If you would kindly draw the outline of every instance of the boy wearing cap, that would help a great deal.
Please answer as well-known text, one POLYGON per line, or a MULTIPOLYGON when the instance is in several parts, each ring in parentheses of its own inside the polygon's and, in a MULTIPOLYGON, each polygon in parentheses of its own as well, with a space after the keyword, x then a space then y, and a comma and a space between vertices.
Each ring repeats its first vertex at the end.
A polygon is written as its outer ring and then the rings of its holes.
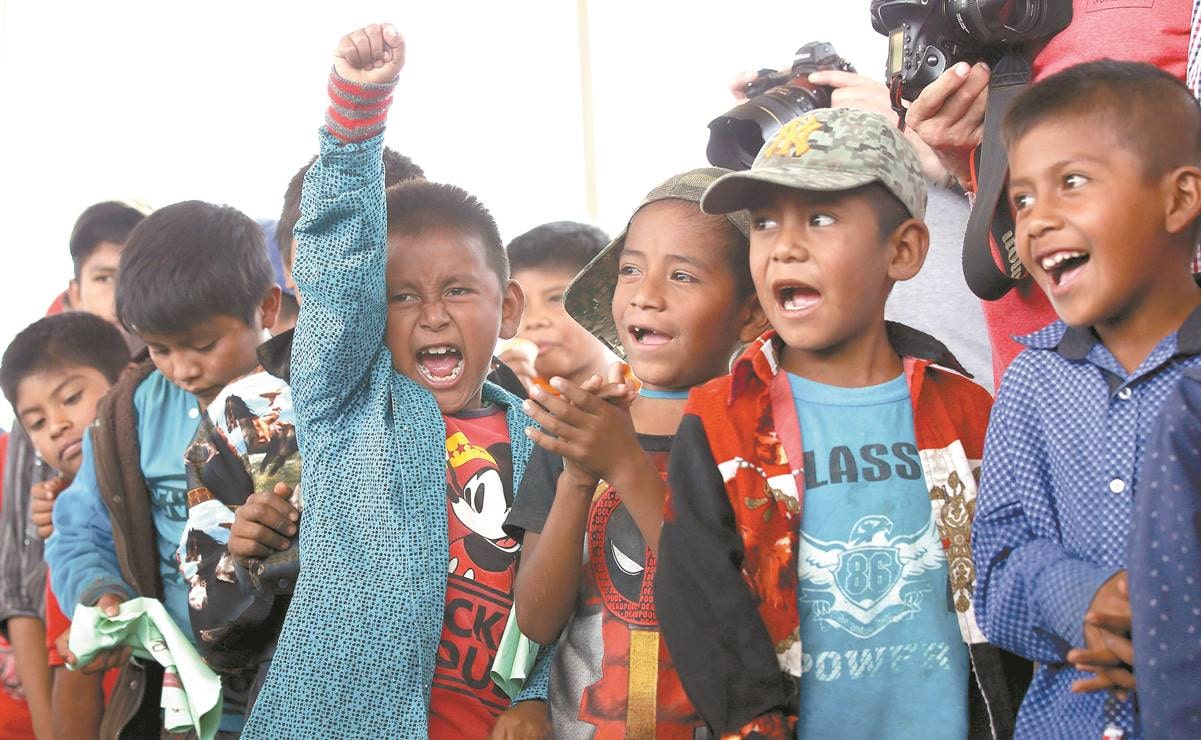
POLYGON ((767 327, 749 275, 746 214, 706 215, 698 207, 702 194, 726 169, 702 168, 675 175, 651 191, 630 220, 628 227, 584 268, 566 290, 563 308, 580 326, 626 360, 641 384, 633 398, 619 393, 630 388, 616 372, 609 378, 615 385, 594 392, 601 378, 593 376, 578 384, 567 377, 551 377, 552 392, 533 387, 527 410, 546 432, 526 431, 537 444, 505 527, 522 538, 522 559, 517 573, 515 607, 521 631, 540 644, 558 643, 548 695, 555 738, 625 737, 682 740, 704 732, 700 718, 690 704, 659 635, 652 586, 661 525, 668 454, 691 388, 726 373, 732 356, 767 327))
POLYGON ((969 538, 979 461, 991 402, 987 393, 961 375, 958 363, 938 340, 882 318, 890 286, 919 272, 927 250, 924 179, 912 147, 881 116, 851 109, 819 110, 788 123, 761 151, 751 170, 724 176, 709 188, 701 205, 708 213, 751 212, 750 267, 757 295, 775 331, 760 337, 736 362, 731 374, 693 390, 673 447, 655 590, 661 629, 691 701, 714 732, 783 736, 814 737, 869 738, 1009 736, 1014 710, 999 651, 985 643, 971 609, 974 574, 969 538))

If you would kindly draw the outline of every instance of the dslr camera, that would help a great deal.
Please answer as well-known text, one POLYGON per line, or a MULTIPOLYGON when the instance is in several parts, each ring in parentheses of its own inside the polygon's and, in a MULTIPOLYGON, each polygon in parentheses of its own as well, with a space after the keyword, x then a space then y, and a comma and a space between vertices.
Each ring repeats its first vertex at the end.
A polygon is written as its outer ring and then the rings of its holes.
POLYGON ((756 78, 745 86, 747 100, 709 123, 710 137, 706 153, 711 165, 733 170, 748 170, 762 146, 777 131, 791 120, 809 111, 830 106, 832 88, 808 82, 809 73, 826 70, 855 71, 854 67, 837 53, 831 43, 811 42, 798 49, 790 67, 783 70, 761 69, 756 78))
POLYGON ((870 11, 874 30, 889 37, 887 74, 892 92, 893 105, 900 113, 901 99, 913 101, 923 89, 959 61, 996 63, 1014 45, 1051 36, 1064 29, 1072 18, 1072 3, 1068 0, 871 0, 870 11))

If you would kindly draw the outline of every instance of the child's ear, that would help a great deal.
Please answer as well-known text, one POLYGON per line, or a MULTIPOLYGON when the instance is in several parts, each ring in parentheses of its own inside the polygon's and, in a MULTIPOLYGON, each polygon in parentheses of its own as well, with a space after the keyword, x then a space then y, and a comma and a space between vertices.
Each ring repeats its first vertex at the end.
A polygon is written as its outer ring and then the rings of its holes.
POLYGON ((272 285, 265 294, 260 305, 259 310, 260 319, 262 328, 269 330, 275 325, 279 313, 281 298, 281 290, 278 285, 272 285))
POLYGON ((742 321, 739 334, 739 342, 744 345, 752 342, 770 328, 770 323, 758 299, 756 292, 752 289, 742 308, 742 321))
POLYGON ((929 231, 923 221, 916 219, 909 219, 899 225, 889 238, 888 247, 891 253, 888 275, 894 282, 908 280, 917 275, 924 263, 929 247, 929 231))
POLYGON ((503 339, 510 339, 515 337, 519 328, 524 309, 525 298, 523 289, 516 281, 509 279, 505 288, 502 305, 501 323, 499 337, 503 339))
POLYGON ((1201 168, 1187 166, 1178 168, 1167 175, 1165 181, 1167 188, 1165 202, 1167 210, 1165 216, 1165 229, 1172 234, 1177 234, 1186 231, 1190 234, 1195 232, 1196 222, 1201 212, 1201 168))
POLYGON ((77 308, 80 304, 81 299, 80 294, 80 282, 76 279, 70 279, 67 290, 67 299, 70 307, 77 308))

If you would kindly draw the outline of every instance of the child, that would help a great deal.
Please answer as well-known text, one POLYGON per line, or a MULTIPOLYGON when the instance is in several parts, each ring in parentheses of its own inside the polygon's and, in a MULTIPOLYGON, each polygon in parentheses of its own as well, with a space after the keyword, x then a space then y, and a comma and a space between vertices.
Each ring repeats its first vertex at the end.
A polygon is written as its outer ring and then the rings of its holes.
POLYGON ((627 411, 588 394, 573 378, 553 377, 551 384, 564 398, 536 387, 531 394, 545 409, 530 405, 532 416, 557 436, 530 431, 539 446, 506 526, 525 535, 516 602, 520 627, 530 638, 550 645, 568 623, 551 671, 550 702, 555 737, 691 738, 702 723, 686 697, 658 633, 651 588, 662 515, 667 457, 689 388, 725 373, 740 344, 753 340, 766 326, 747 268, 746 218, 705 215, 698 210, 701 194, 725 170, 701 169, 677 175, 653 190, 632 218, 628 228, 582 271, 567 291, 566 309, 588 330, 626 358, 643 385, 627 411), (581 568, 581 541, 586 553, 581 568))
MULTIPOLYGON (((9 503, 1 515, 4 533, 0 538, 0 626, 7 628, 18 655, 25 690, 42 734, 49 734, 48 725, 53 723, 60 727, 93 727, 103 710, 98 676, 81 676, 62 670, 65 664, 53 643, 70 626, 50 591, 44 557, 43 540, 50 535, 53 504, 63 479, 37 455, 27 435, 19 428, 11 437, 5 487, 9 503)), ((130 232, 145 216, 143 209, 123 202, 107 201, 91 205, 78 216, 68 242, 74 275, 65 294, 68 306, 115 323, 114 286, 118 259, 130 232)), ((141 343, 126 334, 131 351, 136 351, 141 343)))
MULTIPOLYGON (((41 459, 59 474, 51 483, 54 490, 63 490, 80 468, 82 436, 95 417, 97 403, 117 379, 129 360, 128 347, 119 329, 101 318, 82 311, 43 318, 23 330, 9 345, 0 364, 0 387, 41 459)), ((103 707, 99 676, 70 676, 62 666, 55 666, 50 677, 58 703, 51 702, 50 723, 61 726, 59 720, 70 717, 75 732, 96 733, 103 707)), ((43 672, 47 669, 45 647, 37 644, 42 649, 21 659, 40 660, 43 672)), ((48 727, 39 727, 40 731, 50 734, 48 727)), ((44 571, 39 582, 44 582, 44 571)))
MULTIPOLYGON (((189 490, 204 488, 204 496, 189 496, 189 518, 179 556, 191 589, 191 624, 200 651, 210 666, 225 672, 249 673, 253 682, 247 701, 250 707, 265 678, 299 569, 298 530, 300 492, 291 467, 298 466, 289 382, 293 330, 279 331, 278 320, 272 338, 258 348, 262 369, 237 380, 222 390, 193 442, 216 452, 202 464, 192 466, 189 490), (228 423, 227 410, 236 404, 240 409, 255 406, 265 410, 265 416, 252 415, 270 433, 277 430, 286 450, 276 450, 273 459, 288 467, 288 476, 266 476, 255 470, 250 457, 263 451, 240 449, 230 438, 239 436, 228 423), (214 511, 209 496, 227 507, 214 511), (244 468, 245 476, 233 468, 244 468)), ((295 252, 294 227, 300 216, 301 187, 315 156, 292 177, 285 193, 281 215, 273 235, 268 234, 268 250, 275 242, 277 253, 271 261, 282 261, 286 284, 294 291, 290 270, 295 252)), ((385 186, 423 177, 422 169, 405 156, 385 147, 383 157, 385 186)))
POLYGON ((1147 442, 1135 497, 1129 556, 1129 595, 1134 653, 1134 672, 1139 678, 1139 723, 1148 737, 1189 737, 1201 726, 1201 698, 1195 681, 1201 666, 1201 610, 1201 587, 1197 577, 1201 570, 1201 455, 1196 454, 1201 431, 1201 368, 1184 371, 1180 382, 1163 403, 1163 410, 1147 442), (1163 557, 1168 553, 1175 567, 1164 567, 1163 557))
POLYGON ((973 541, 979 572, 978 602, 984 631, 993 642, 1037 662, 1039 667, 1018 717, 1018 734, 1039 737, 1135 737, 1130 612, 1125 583, 1128 533, 1138 470, 1153 421, 1184 370, 1201 365, 1201 292, 1189 272, 1201 203, 1201 112, 1186 88, 1172 76, 1147 65, 1106 61, 1077 66, 1039 82, 1015 100, 1002 129, 1010 160, 1010 197, 1016 218, 1017 249, 1024 266, 1048 296, 1061 321, 1018 340, 1027 347, 1006 372, 990 422, 973 541))
POLYGON ((114 296, 117 270, 122 249, 131 231, 147 215, 144 210, 127 203, 116 201, 106 201, 89 206, 77 219, 70 236, 69 247, 74 267, 74 278, 69 282, 68 293, 71 308, 91 313, 117 325, 114 296))
POLYGON ((735 363, 732 374, 693 390, 673 446, 655 590, 661 628, 691 701, 716 733, 790 735, 787 717, 796 715, 798 737, 885 738, 893 737, 962 738, 974 732, 1008 736, 1009 703, 998 652, 986 645, 972 618, 972 564, 967 544, 976 468, 991 399, 977 384, 933 364, 960 369, 939 341, 882 318, 891 285, 919 271, 929 243, 924 223, 925 185, 916 156, 899 131, 878 115, 852 109, 818 110, 790 122, 762 149, 750 171, 726 175, 707 190, 701 207, 714 214, 750 210, 750 269, 758 297, 775 331, 762 336, 735 363))
POLYGON ((305 177, 294 275, 302 300, 293 353, 292 386, 304 472, 305 511, 300 523, 305 558, 269 674, 245 730, 245 737, 436 737, 541 736, 545 729, 545 702, 545 680, 545 662, 512 707, 488 675, 509 610, 517 546, 500 531, 532 446, 520 432, 531 423, 514 397, 486 380, 496 339, 513 337, 521 317, 523 292, 509 277, 507 260, 492 218, 476 199, 451 186, 415 181, 384 190, 381 155, 384 120, 404 54, 402 37, 390 26, 371 25, 341 39, 329 86, 332 104, 321 137, 321 153, 305 177))
MULTIPOLYGON (((55 592, 67 612, 82 603, 116 615, 120 603, 138 595, 159 598, 178 625, 188 625, 187 589, 175 556, 187 513, 186 482, 183 453, 197 428, 200 414, 227 383, 257 367, 255 348, 274 321, 279 297, 258 224, 233 208, 192 201, 168 206, 147 217, 131 234, 121 258, 116 297, 117 314, 126 328, 147 343, 151 360, 127 372, 99 406, 96 423, 84 438, 81 467, 72 485, 61 494, 54 510, 54 532, 45 549, 55 592)), ((131 663, 125 665, 104 717, 102 735, 158 733, 160 669, 131 663)), ((226 684, 222 731, 238 731, 242 722, 237 694, 226 684)), ((110 651, 99 656, 84 669, 97 673, 122 663, 126 652, 110 651)))
POLYGON ((520 348, 501 353, 500 359, 515 370, 528 387, 537 384, 548 390, 548 379, 558 376, 579 385, 595 374, 604 375, 607 361, 603 345, 572 321, 563 307, 563 293, 575 275, 605 247, 609 240, 603 232, 590 225, 566 221, 543 224, 513 239, 507 249, 513 277, 522 287, 526 297, 526 304, 516 341, 523 341, 534 349, 532 367, 528 356, 520 348))

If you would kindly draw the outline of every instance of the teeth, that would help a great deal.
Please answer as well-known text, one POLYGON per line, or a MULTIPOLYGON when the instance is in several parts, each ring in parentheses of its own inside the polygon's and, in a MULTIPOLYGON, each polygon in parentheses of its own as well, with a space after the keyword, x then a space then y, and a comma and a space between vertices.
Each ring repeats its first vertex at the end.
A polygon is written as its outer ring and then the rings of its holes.
POLYGON ((1066 251, 1062 252, 1057 252, 1049 256, 1043 258, 1040 262, 1042 269, 1049 271, 1057 267, 1066 261, 1086 256, 1086 253, 1077 251, 1066 251))
POLYGON ((447 353, 456 351, 454 347, 448 345, 446 346, 441 346, 428 348, 422 351, 426 354, 437 355, 443 355, 447 353))
POLYGON ((463 369, 463 362, 460 360, 459 362, 450 374, 446 376, 434 376, 422 365, 418 362, 417 368, 420 373, 429 380, 436 383, 454 381, 459 377, 463 369))

